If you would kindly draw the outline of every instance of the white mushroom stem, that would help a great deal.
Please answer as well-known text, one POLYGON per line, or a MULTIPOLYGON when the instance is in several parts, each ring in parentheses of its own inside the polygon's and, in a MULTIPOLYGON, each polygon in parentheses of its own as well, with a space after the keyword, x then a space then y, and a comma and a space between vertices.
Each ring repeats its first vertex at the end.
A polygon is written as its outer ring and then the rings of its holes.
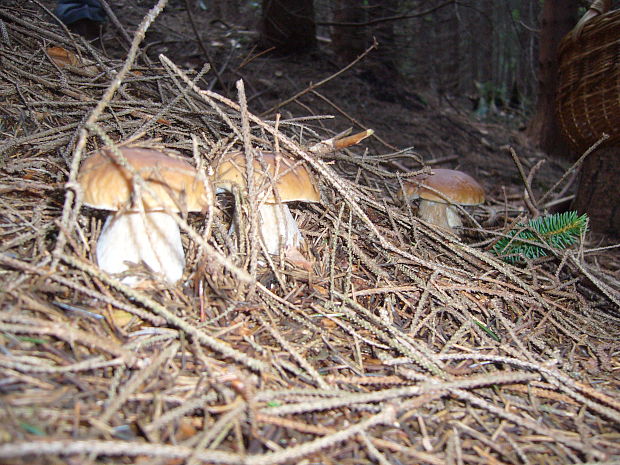
MULTIPOLYGON (((148 212, 144 214, 138 213, 123 213, 109 216, 104 225, 97 243, 97 260, 100 268, 109 273, 119 273, 129 270, 129 264, 139 265, 143 263, 147 265, 150 270, 157 274, 161 274, 169 283, 173 284, 181 278, 185 262, 180 233, 178 225, 172 217, 164 212, 148 212)), ((122 279, 123 284, 134 285, 140 280, 135 276, 127 276, 122 279)))
POLYGON ((260 218, 260 231, 268 252, 273 255, 278 255, 281 246, 285 252, 299 247, 303 239, 301 232, 287 205, 283 204, 273 204, 265 203, 259 206, 260 218))
POLYGON ((462 227, 462 222, 457 210, 456 206, 445 203, 421 199, 419 203, 418 216, 423 220, 456 234, 453 228, 458 228, 462 227))

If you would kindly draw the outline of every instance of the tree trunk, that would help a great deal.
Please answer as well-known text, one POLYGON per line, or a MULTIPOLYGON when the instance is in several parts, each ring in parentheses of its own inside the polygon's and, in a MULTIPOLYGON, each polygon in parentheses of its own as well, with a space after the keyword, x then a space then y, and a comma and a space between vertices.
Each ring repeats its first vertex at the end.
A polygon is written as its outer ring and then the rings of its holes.
POLYGON ((346 64, 352 61, 364 51, 369 46, 368 39, 368 30, 367 26, 345 26, 355 24, 364 24, 367 20, 367 15, 365 9, 361 8, 358 0, 336 0, 332 12, 333 22, 338 24, 331 27, 330 35, 332 40, 331 45, 337 60, 342 64, 346 64))
POLYGON ((577 3, 573 0, 546 0, 543 7, 539 45, 539 71, 538 75, 539 89, 536 110, 528 126, 527 134, 539 147, 549 155, 561 158, 570 158, 570 149, 567 143, 561 135, 555 112, 558 75, 558 45, 565 34, 569 32, 576 23, 577 3))
POLYGON ((303 53, 313 50, 316 46, 316 30, 313 0, 262 0, 262 18, 260 44, 265 48, 275 47, 278 53, 303 53))
POLYGON ((580 213, 587 213, 590 219, 590 229, 595 232, 620 238, 620 162, 620 147, 614 146, 605 146, 599 148, 586 159, 581 169, 579 185, 573 207, 580 213))
POLYGON ((384 21, 385 18, 395 16, 398 12, 398 0, 368 0, 365 7, 368 12, 368 21, 379 21, 369 28, 369 45, 373 36, 378 44, 378 48, 364 60, 362 75, 374 88, 375 97, 390 102, 400 102, 402 98, 402 90, 403 86, 402 77, 399 72, 398 49, 395 38, 393 21, 384 21))
POLYGON ((400 13, 398 0, 369 0, 362 2, 351 0, 339 0, 334 4, 333 15, 334 24, 331 29, 332 47, 341 64, 348 63, 357 57, 373 43, 373 37, 379 46, 355 67, 357 75, 369 84, 375 97, 380 100, 400 104, 409 109, 420 109, 423 105, 418 97, 407 90, 406 81, 400 73, 404 50, 399 45, 395 29, 397 22, 392 19, 400 13))
POLYGON ((239 0, 215 0, 213 3, 213 8, 214 16, 218 19, 225 22, 238 20, 240 4, 239 6, 239 0))

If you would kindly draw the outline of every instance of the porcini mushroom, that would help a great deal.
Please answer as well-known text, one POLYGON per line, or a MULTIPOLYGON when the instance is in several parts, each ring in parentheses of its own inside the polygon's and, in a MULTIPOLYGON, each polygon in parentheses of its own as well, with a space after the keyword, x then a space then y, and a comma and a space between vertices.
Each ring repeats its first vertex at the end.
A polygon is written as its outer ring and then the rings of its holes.
MULTIPOLYGON (((281 247, 288 261, 305 268, 309 268, 310 264, 299 251, 303 238, 297 224, 286 203, 295 201, 306 202, 320 202, 320 196, 317 186, 305 165, 281 154, 257 151, 257 158, 253 162, 254 177, 253 184, 257 193, 260 227, 260 233, 269 254, 278 255, 281 247)), ((246 155, 241 152, 231 152, 224 155, 217 167, 213 182, 218 189, 231 192, 235 185, 242 189, 247 189, 246 155)))
MULTIPOLYGON (((181 278, 185 262, 179 228, 173 217, 166 213, 166 209, 176 212, 191 212, 200 211, 207 206, 207 197, 204 185, 193 166, 186 162, 152 149, 133 147, 124 147, 119 149, 128 164, 134 168, 154 195, 144 190, 139 192, 130 172, 116 161, 108 149, 98 151, 85 160, 78 175, 78 181, 83 191, 83 203, 89 207, 116 212, 107 218, 99 236, 96 249, 97 261, 100 268, 109 273, 119 273, 127 271, 131 265, 146 264, 151 271, 164 277, 171 285, 181 278), (142 203, 144 213, 140 210, 138 201, 142 203)), ((136 285, 140 279, 130 274, 122 279, 123 284, 136 285)))
POLYGON ((481 185, 471 176, 461 171, 437 168, 432 170, 432 174, 422 174, 411 178, 403 183, 404 190, 399 193, 400 198, 412 200, 420 199, 419 203, 418 216, 423 220, 438 226, 456 235, 454 228, 463 227, 456 205, 471 206, 483 203, 485 199, 484 191, 481 185))

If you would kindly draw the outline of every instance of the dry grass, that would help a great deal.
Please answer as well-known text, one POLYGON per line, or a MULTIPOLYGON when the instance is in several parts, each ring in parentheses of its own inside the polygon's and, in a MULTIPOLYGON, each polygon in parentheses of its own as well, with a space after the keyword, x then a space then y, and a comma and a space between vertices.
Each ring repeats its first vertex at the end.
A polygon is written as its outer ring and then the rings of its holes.
MULTIPOLYGON (((474 227, 463 242, 426 226, 393 199, 400 182, 395 167, 417 164, 414 153, 362 154, 362 148, 316 157, 302 148, 331 136, 308 121, 263 121, 247 111, 241 82, 236 103, 199 87, 197 74, 187 76, 165 57, 150 66, 137 66, 139 33, 125 63, 111 61, 29 11, 1 10, 0 86, 3 140, 0 150, 0 327, 2 331, 0 362, 0 457, 3 463, 128 463, 325 464, 602 463, 620 459, 619 335, 618 286, 613 274, 594 265, 597 251, 574 250, 522 267, 508 266, 485 251, 493 232, 474 227), (101 214, 80 207, 80 190, 74 180, 82 155, 112 141, 156 144, 173 149, 206 168, 229 148, 282 148, 308 164, 322 184, 323 204, 294 208, 316 262, 311 273, 295 269, 277 258, 264 257, 256 239, 251 198, 244 204, 239 239, 228 236, 231 199, 220 199, 206 214, 176 218, 184 233, 188 262, 183 282, 176 286, 144 290, 131 289, 97 269, 92 253, 101 223, 101 214), (78 53, 78 65, 58 66, 45 52, 52 44, 78 53)), ((492 199, 468 221, 482 223, 501 208, 510 224, 523 205, 492 199)))

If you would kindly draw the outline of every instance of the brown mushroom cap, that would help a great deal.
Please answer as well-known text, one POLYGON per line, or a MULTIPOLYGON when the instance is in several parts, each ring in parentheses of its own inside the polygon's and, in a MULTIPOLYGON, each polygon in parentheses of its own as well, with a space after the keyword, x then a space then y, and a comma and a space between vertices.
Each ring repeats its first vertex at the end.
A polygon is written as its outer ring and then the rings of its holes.
MULTIPOLYGON (((157 150, 134 147, 118 148, 131 166, 136 169, 150 188, 157 194, 155 198, 144 191, 141 196, 145 211, 161 211, 166 207, 176 211, 199 211, 207 206, 207 198, 203 182, 198 178, 196 169, 185 161, 171 157, 157 150)), ((131 175, 128 170, 115 163, 107 148, 93 153, 82 165, 77 179, 84 191, 84 204, 94 208, 115 211, 127 206, 132 201, 133 187, 131 175)), ((128 211, 137 211, 134 205, 129 206, 133 207, 128 211)))
POLYGON ((455 170, 438 168, 432 170, 432 174, 423 174, 412 178, 404 183, 404 195, 410 199, 415 199, 419 198, 436 202, 463 205, 477 205, 483 203, 485 199, 484 191, 481 185, 471 176, 463 172, 455 170), (444 196, 439 195, 439 191, 444 196))
MULTIPOLYGON (((272 152, 257 152, 261 159, 254 159, 253 165, 254 169, 254 184, 257 189, 267 189, 270 185, 272 178, 275 183, 274 187, 279 195, 275 196, 272 189, 268 189, 267 203, 276 203, 278 196, 280 201, 285 202, 299 201, 314 202, 320 202, 320 194, 315 182, 312 178, 310 173, 305 166, 283 155, 278 156, 272 152), (266 167, 269 172, 264 172, 266 167)), ((215 177, 215 186, 230 191, 233 185, 246 188, 246 161, 245 154, 241 152, 231 152, 224 155, 217 167, 215 177)))

